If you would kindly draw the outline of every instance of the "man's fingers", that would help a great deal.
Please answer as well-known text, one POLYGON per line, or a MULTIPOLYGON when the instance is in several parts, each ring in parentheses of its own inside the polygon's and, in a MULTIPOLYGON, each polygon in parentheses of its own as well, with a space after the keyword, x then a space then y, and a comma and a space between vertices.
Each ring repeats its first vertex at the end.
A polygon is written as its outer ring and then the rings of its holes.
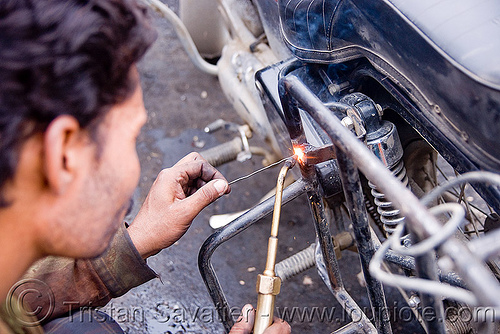
POLYGON ((174 166, 189 162, 197 160, 204 160, 204 159, 199 153, 195 152, 192 152, 190 153, 179 160, 174 166))
POLYGON ((173 167, 179 167, 183 168, 182 164, 183 165, 188 164, 194 164, 200 167, 198 171, 197 177, 198 177, 208 182, 212 179, 219 178, 224 178, 222 174, 197 152, 192 152, 177 162, 173 167))
POLYGON ((187 162, 183 164, 175 166, 171 168, 172 172, 183 173, 183 178, 186 183, 191 180, 202 180, 208 182, 214 179, 221 179, 225 180, 224 176, 214 167, 209 164, 208 162, 200 160, 201 161, 195 161, 187 162))
POLYGON ((188 212, 192 212, 195 214, 192 218, 196 215, 205 207, 226 193, 229 187, 228 182, 224 179, 217 179, 209 182, 197 190, 191 195, 183 200, 183 205, 185 205, 188 212))
POLYGON ((291 329, 290 325, 286 322, 280 319, 275 317, 274 320, 273 324, 265 330, 263 334, 289 334, 291 333, 291 329))
POLYGON ((229 334, 250 334, 253 328, 254 323, 255 311, 251 305, 249 304, 248 304, 243 307, 242 311, 242 315, 238 320, 234 326, 232 328, 229 334))
MULTIPOLYGON (((253 329, 255 317, 255 310, 249 303, 243 307, 242 312, 242 316, 238 320, 231 330, 229 334, 250 334, 253 329)), ((291 334, 291 329, 290 325, 286 322, 276 317, 275 316, 273 324, 264 331, 264 334, 291 334)))

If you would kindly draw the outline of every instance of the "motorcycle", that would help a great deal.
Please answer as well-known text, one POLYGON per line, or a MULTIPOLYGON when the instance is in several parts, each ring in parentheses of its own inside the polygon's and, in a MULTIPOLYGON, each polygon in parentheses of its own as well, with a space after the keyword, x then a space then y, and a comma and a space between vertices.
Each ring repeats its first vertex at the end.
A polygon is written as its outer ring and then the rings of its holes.
POLYGON ((158 0, 145 0, 149 5, 169 19, 193 62, 200 70, 218 76, 223 91, 245 124, 239 125, 218 120, 204 129, 209 133, 223 128, 237 133, 235 139, 204 152, 204 156, 215 166, 234 160, 244 161, 254 154, 264 155, 267 165, 286 157, 274 196, 223 223, 204 243, 199 254, 200 272, 227 331, 234 325, 229 305, 211 263, 211 256, 217 248, 268 214, 274 213, 266 270, 258 279, 259 300, 255 333, 261 333, 271 320, 275 297, 281 281, 313 266, 352 321, 333 333, 392 333, 383 285, 396 286, 426 333, 497 333, 500 307, 500 228, 500 139, 497 134, 500 127, 500 38, 500 6, 492 1, 478 4, 471 0, 453 3, 431 0, 412 2, 397 0, 218 0, 202 1, 180 0, 180 18, 158 0), (279 207, 305 193, 308 195, 317 238, 312 246, 275 265, 279 207), (339 272, 338 257, 340 252, 354 248, 359 257, 372 313, 371 321, 345 289, 339 272), (284 188, 285 175, 294 163, 294 183, 284 188), (266 147, 251 146, 249 138, 254 134, 266 142, 266 147), (467 319, 457 315, 457 309, 476 315, 467 319), (427 310, 432 310, 432 317, 425 316, 427 310))

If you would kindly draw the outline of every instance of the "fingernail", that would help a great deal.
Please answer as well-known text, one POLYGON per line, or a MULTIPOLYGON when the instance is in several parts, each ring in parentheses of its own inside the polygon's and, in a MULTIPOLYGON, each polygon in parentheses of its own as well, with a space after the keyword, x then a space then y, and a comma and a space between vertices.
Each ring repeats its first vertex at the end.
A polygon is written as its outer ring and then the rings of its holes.
POLYGON ((253 310, 253 307, 252 306, 247 304, 247 305, 244 306, 242 310, 243 317, 246 319, 248 319, 249 312, 253 310))
POLYGON ((222 180, 218 180, 213 184, 216 190, 219 194, 219 195, 223 195, 227 189, 228 185, 226 181, 222 180))
POLYGON ((252 321, 253 323, 253 317, 251 321, 250 319, 253 315, 254 310, 252 305, 248 304, 243 307, 242 312, 243 320, 246 322, 252 321))

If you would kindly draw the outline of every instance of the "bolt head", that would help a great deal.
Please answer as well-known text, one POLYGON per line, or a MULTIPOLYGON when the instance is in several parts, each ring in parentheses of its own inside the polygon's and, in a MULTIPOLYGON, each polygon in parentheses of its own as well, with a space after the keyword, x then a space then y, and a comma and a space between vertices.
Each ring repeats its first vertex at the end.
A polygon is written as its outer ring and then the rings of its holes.
POLYGON ((341 122, 346 128, 350 130, 354 129, 354 123, 352 119, 350 117, 346 116, 341 121, 341 122))
POLYGON ((408 305, 412 308, 417 308, 420 303, 420 298, 418 296, 414 295, 410 297, 408 301, 408 305))

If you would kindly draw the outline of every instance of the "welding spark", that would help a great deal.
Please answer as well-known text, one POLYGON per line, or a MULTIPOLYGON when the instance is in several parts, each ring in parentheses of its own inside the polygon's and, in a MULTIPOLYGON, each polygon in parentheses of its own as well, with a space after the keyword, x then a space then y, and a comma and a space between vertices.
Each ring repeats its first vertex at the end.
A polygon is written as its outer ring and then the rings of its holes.
POLYGON ((299 163, 303 164, 305 161, 305 155, 304 148, 300 146, 294 146, 294 154, 299 162, 299 163))

